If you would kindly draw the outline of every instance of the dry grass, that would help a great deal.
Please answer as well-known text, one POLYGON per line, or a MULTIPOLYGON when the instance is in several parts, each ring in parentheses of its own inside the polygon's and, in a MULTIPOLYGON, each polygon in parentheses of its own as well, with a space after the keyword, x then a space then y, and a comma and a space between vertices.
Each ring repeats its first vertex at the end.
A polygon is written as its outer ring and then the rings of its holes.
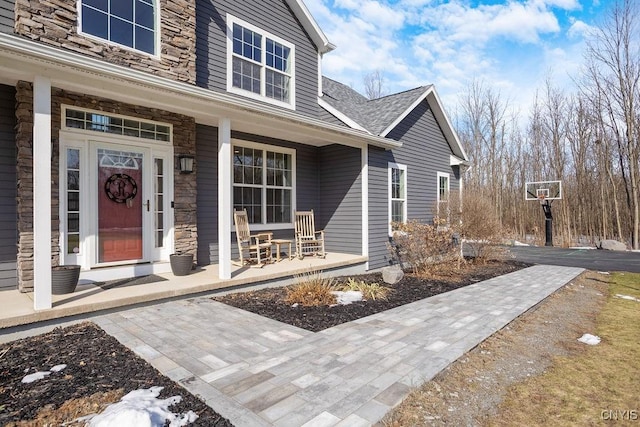
POLYGON ((73 420, 91 414, 101 413, 108 406, 119 401, 125 394, 123 389, 111 390, 113 391, 95 393, 85 398, 71 399, 65 402, 58 408, 54 409, 53 405, 45 405, 38 413, 36 419, 27 421, 9 422, 5 427, 25 427, 66 425, 71 426, 81 426, 85 424, 84 422, 70 422, 67 420, 73 420))
POLYGON ((330 292, 335 290, 333 278, 329 278, 323 277, 321 273, 316 271, 313 271, 296 276, 297 284, 287 288, 287 294, 285 300, 288 304, 298 304, 304 306, 318 306, 333 305, 337 303, 336 296, 330 292))
POLYGON ((640 298, 640 274, 618 273, 612 276, 609 298, 604 308, 598 316, 596 333, 603 341, 597 346, 590 347, 576 357, 560 357, 555 359, 552 368, 542 375, 513 387, 500 408, 498 415, 490 419, 487 424, 493 426, 515 426, 550 425, 577 426, 594 425, 607 422, 614 417, 631 419, 636 424, 640 418, 640 343, 640 302, 616 298, 616 293, 640 298))
POLYGON ((364 300, 387 300, 388 293, 392 290, 388 287, 382 286, 378 283, 370 283, 360 280, 354 280, 353 278, 349 278, 347 283, 337 287, 339 291, 359 291, 362 293, 364 300))

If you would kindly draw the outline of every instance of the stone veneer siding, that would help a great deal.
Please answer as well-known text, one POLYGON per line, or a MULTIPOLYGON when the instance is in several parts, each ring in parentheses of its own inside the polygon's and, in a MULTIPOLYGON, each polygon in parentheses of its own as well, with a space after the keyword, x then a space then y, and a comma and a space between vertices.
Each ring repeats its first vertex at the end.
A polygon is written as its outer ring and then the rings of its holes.
MULTIPOLYGON (((189 154, 195 157, 196 119, 161 110, 126 104, 52 88, 52 265, 57 265, 60 259, 59 246, 59 204, 58 200, 59 164, 59 133, 61 126, 61 104, 139 118, 173 124, 174 168, 174 205, 175 251, 197 254, 196 189, 197 164, 194 164, 194 174, 180 174, 176 167, 178 155, 189 154)), ((33 287, 33 88, 30 82, 17 82, 16 105, 17 126, 16 130, 18 198, 18 247, 17 268, 19 289, 24 292, 31 291, 33 287)))
POLYGON ((195 84, 196 73, 195 66, 196 55, 195 50, 195 0, 159 0, 161 41, 159 59, 150 55, 114 45, 106 41, 78 34, 78 25, 77 0, 17 0, 15 7, 15 32, 20 35, 53 46, 62 48, 120 65, 147 72, 174 80, 195 84))

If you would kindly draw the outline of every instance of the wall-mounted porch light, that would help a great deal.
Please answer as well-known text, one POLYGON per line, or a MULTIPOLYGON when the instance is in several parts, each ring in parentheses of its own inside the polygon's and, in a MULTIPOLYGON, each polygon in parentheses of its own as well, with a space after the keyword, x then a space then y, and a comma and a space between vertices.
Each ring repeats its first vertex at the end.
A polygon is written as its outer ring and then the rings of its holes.
POLYGON ((194 158, 194 156, 190 155, 181 155, 178 157, 179 161, 179 168, 181 173, 184 174, 188 174, 193 172, 194 158))

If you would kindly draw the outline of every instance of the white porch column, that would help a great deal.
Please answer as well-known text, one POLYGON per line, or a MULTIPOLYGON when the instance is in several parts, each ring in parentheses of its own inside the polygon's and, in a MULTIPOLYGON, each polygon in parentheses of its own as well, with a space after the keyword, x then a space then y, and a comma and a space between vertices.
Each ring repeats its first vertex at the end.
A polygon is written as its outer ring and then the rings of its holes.
MULTIPOLYGON (((366 144, 362 147, 361 154, 361 169, 362 201, 362 255, 368 257, 369 253, 369 211, 368 206, 369 198, 368 159, 368 145, 366 144)), ((365 264, 366 270, 370 269, 368 260, 365 264)))
POLYGON ((219 120, 218 133, 218 235, 219 279, 231 279, 231 252, 232 196, 232 168, 231 127, 230 119, 224 118, 219 120))
POLYGON ((47 78, 36 76, 33 83, 33 188, 33 217, 34 265, 34 310, 48 309, 52 308, 51 277, 51 176, 51 81, 47 78))

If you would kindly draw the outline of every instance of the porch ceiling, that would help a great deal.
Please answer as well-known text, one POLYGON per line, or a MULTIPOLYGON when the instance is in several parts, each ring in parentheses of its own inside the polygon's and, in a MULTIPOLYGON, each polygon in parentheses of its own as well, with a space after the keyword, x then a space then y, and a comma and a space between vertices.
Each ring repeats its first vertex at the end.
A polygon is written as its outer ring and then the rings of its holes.
POLYGON ((299 115, 294 112, 235 96, 203 89, 191 84, 177 82, 66 51, 10 35, 0 34, 0 83, 14 85, 20 80, 32 81, 36 75, 49 78, 53 87, 132 104, 160 109, 194 117, 197 123, 216 126, 221 118, 231 119, 232 130, 239 131, 316 146, 338 144, 359 147, 369 144, 389 149, 399 147, 400 143, 376 136, 369 135, 362 131, 345 128, 316 119, 299 115))

